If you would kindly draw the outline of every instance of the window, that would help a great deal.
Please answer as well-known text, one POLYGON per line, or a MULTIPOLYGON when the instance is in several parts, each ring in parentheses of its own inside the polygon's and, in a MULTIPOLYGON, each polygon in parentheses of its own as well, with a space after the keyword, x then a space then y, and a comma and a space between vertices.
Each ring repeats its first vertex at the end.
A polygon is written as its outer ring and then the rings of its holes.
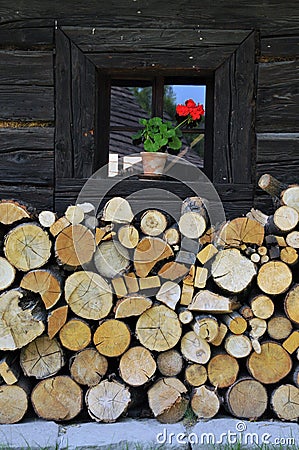
MULTIPOLYGON (((211 93, 212 87, 209 78, 190 77, 148 76, 136 73, 133 80, 127 77, 113 77, 113 75, 103 78, 102 83, 108 84, 106 104, 103 104, 102 115, 107 115, 108 110, 110 118, 106 128, 101 127, 101 150, 108 145, 109 149, 109 176, 115 176, 139 162, 141 158, 134 154, 142 151, 142 146, 139 147, 133 144, 131 136, 140 128, 139 119, 148 117, 158 116, 176 123, 175 108, 176 104, 183 103, 189 98, 193 98, 196 103, 202 103, 207 114, 197 127, 186 129, 182 128, 183 138, 182 157, 198 167, 204 168, 207 158, 211 124, 209 124, 209 114, 211 114, 212 104, 208 99, 212 97, 211 93)), ((101 122, 101 110, 98 118, 101 122)))

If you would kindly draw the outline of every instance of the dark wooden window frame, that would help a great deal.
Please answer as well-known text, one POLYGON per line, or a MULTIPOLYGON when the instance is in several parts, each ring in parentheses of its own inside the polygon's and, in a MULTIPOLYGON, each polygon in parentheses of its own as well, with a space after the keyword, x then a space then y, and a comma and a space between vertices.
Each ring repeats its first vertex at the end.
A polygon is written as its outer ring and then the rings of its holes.
POLYGON ((86 180, 98 168, 99 162, 96 155, 101 151, 97 146, 102 127, 109 126, 109 115, 101 118, 100 125, 97 121, 98 111, 105 96, 101 96, 98 80, 100 70, 102 77, 108 71, 126 71, 131 74, 141 69, 154 72, 158 70, 172 75, 193 76, 197 74, 201 77, 208 73, 213 73, 213 129, 211 164, 208 173, 223 201, 240 201, 249 205, 253 197, 252 175, 255 150, 254 123, 256 80, 255 54, 256 50, 256 32, 251 30, 224 30, 103 28, 61 26, 56 29, 56 71, 55 76, 56 84, 55 191, 56 208, 63 204, 74 200, 86 180))

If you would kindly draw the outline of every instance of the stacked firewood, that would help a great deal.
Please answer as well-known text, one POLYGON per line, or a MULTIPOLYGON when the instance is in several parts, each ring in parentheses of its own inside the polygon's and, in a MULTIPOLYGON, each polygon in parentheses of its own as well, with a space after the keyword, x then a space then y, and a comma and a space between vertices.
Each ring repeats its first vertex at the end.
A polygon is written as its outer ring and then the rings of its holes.
POLYGON ((23 418, 31 402, 34 411, 39 417, 50 420, 65 421, 76 418, 83 409, 96 421, 112 422, 140 405, 163 423, 171 423, 182 419, 189 407, 199 419, 213 418, 223 407, 237 418, 258 418, 273 413, 282 420, 297 420, 299 415, 299 307, 298 260, 299 238, 299 185, 285 186, 269 175, 264 175, 258 184, 275 199, 276 209, 271 217, 253 208, 247 215, 221 224, 210 225, 204 199, 192 197, 182 201, 180 217, 177 222, 163 211, 154 208, 135 213, 128 201, 120 197, 110 199, 98 213, 90 202, 69 207, 60 219, 51 211, 37 212, 15 201, 1 200, 0 207, 0 423, 15 423, 23 418))

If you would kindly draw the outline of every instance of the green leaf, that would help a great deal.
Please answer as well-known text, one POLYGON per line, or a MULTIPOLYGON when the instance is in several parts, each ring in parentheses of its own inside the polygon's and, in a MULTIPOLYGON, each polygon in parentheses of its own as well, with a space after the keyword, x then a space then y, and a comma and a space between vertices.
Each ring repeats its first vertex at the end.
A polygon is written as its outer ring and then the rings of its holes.
POLYGON ((132 135, 132 140, 135 141, 133 140, 137 140, 141 139, 142 135, 143 135, 143 131, 141 130, 139 130, 136 134, 132 135))
POLYGON ((180 150, 180 149, 182 145, 182 143, 180 139, 176 137, 174 137, 169 143, 169 147, 174 150, 180 150))
POLYGON ((150 140, 151 139, 146 139, 144 143, 144 147, 145 151, 151 152, 155 152, 158 151, 158 145, 150 140))
POLYGON ((173 129, 169 129, 171 130, 168 130, 166 135, 167 135, 168 138, 172 138, 176 136, 176 131, 173 129))
POLYGON ((147 123, 147 119, 142 118, 142 119, 139 120, 139 122, 140 124, 145 126, 147 123))
POLYGON ((162 123, 162 119, 159 117, 154 117, 149 120, 150 125, 154 125, 155 127, 155 125, 159 127, 162 123))

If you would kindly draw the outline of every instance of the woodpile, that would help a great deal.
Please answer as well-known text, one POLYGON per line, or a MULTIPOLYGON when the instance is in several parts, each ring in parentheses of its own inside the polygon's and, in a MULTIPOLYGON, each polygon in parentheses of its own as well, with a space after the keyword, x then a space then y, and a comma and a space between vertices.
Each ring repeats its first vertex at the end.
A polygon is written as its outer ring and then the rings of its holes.
POLYGON ((275 213, 269 216, 253 208, 245 217, 236 218, 223 224, 210 224, 204 198, 193 197, 183 200, 178 222, 161 210, 149 209, 136 213, 127 200, 119 196, 107 201, 102 210, 95 212, 93 204, 70 205, 61 218, 49 210, 37 212, 32 208, 11 200, 1 200, 0 207, 0 423, 15 423, 31 412, 30 401, 36 415, 47 420, 64 421, 89 416, 98 422, 112 422, 124 415, 154 416, 163 423, 172 423, 182 419, 189 407, 198 419, 208 419, 223 411, 239 418, 250 419, 273 417, 283 420, 297 420, 299 416, 299 273, 298 269, 299 209, 299 185, 286 186, 269 175, 263 175, 258 184, 275 199, 275 213))

